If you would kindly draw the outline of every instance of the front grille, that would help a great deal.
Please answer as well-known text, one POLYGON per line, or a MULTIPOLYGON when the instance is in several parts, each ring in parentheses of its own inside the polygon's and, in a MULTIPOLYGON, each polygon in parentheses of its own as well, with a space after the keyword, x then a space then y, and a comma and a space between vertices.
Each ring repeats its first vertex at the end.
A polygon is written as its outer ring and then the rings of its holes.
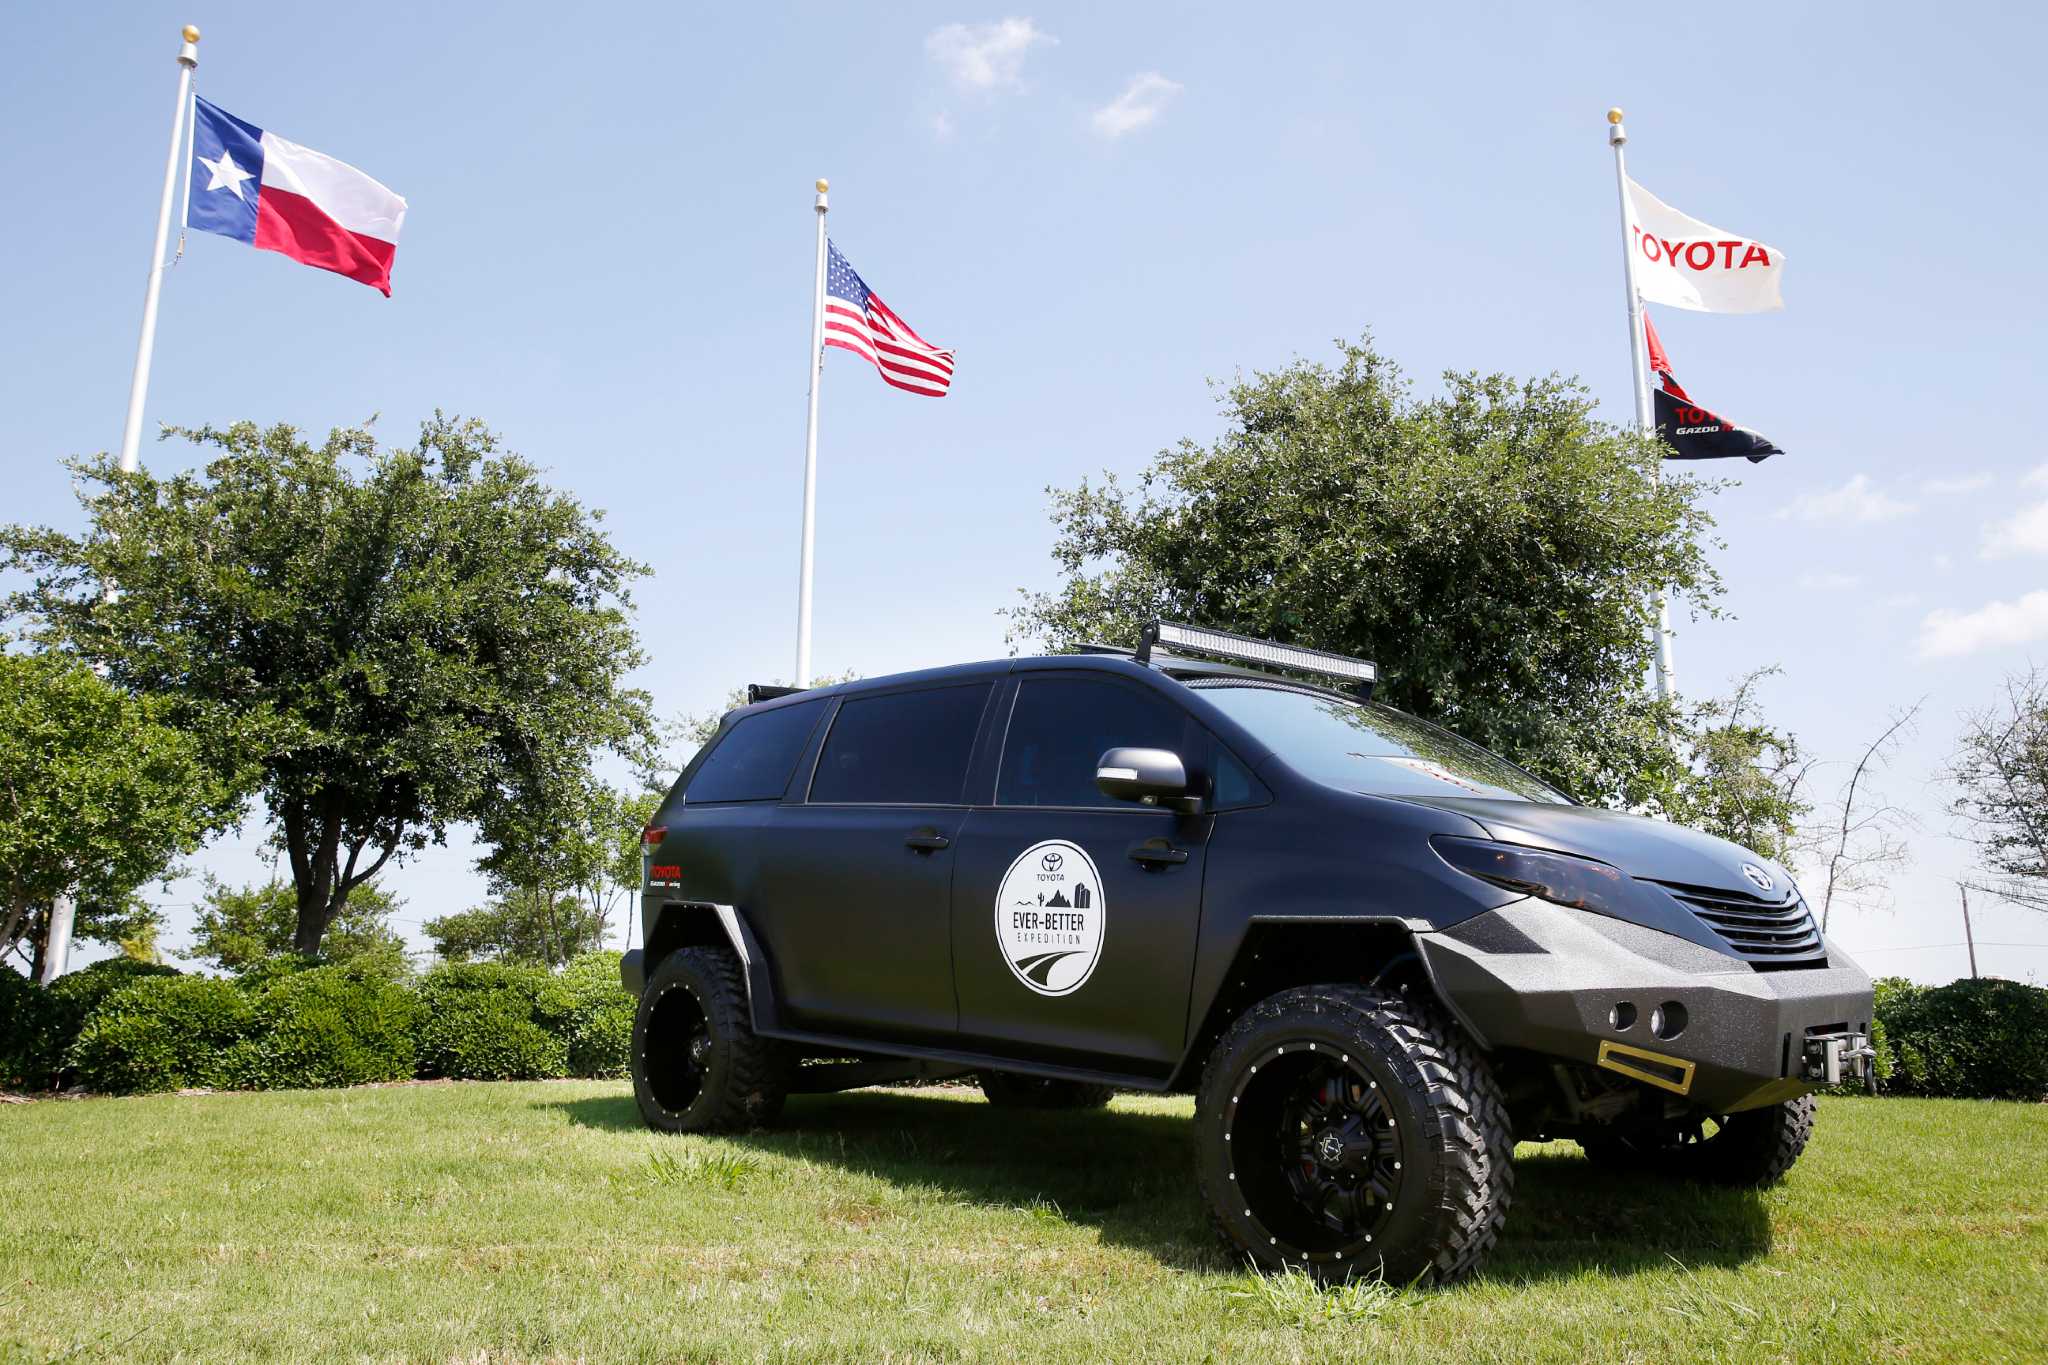
POLYGON ((1796 895, 1790 902, 1769 902, 1741 893, 1670 883, 1658 883, 1715 933, 1735 954, 1760 970, 1778 970, 1827 966, 1825 945, 1806 903, 1796 895))

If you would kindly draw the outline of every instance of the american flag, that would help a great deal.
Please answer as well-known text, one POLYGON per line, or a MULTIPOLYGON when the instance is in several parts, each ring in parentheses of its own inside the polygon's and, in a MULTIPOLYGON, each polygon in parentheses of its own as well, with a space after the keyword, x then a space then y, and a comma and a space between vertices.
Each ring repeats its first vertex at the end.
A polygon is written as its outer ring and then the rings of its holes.
POLYGON ((829 255, 825 296, 824 346, 845 348, 872 362, 886 383, 923 396, 945 396, 954 370, 954 352, 925 342, 867 286, 834 245, 828 243, 829 255))

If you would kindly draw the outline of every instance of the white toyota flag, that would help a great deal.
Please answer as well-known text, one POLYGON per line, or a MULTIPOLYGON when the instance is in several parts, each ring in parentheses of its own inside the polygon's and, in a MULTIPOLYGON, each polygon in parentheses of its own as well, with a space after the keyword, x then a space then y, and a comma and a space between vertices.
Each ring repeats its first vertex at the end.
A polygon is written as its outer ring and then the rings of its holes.
POLYGON ((1626 181, 1631 249, 1637 253, 1634 273, 1643 300, 1696 311, 1723 313, 1746 313, 1782 309, 1780 289, 1783 254, 1765 244, 1710 226, 1665 204, 1630 178, 1626 181))

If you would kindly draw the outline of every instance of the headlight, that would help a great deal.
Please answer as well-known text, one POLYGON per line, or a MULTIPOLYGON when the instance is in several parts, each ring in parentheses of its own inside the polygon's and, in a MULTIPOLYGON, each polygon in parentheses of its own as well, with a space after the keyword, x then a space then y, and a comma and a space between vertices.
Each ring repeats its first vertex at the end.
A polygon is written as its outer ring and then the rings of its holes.
POLYGON ((1633 880, 1618 868, 1588 858, 1481 840, 1438 835, 1430 842, 1439 855, 1455 869, 1493 884, 1562 905, 1626 919, 1637 918, 1629 912, 1640 903, 1633 880))

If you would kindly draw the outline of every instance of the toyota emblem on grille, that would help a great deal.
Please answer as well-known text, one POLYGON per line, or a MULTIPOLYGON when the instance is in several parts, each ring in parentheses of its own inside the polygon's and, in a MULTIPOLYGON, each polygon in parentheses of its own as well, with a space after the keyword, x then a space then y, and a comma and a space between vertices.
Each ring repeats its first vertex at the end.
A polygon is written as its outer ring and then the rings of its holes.
POLYGON ((1768 892, 1774 888, 1774 879, 1760 867, 1751 863, 1745 863, 1742 868, 1743 875, 1761 891, 1768 892))

